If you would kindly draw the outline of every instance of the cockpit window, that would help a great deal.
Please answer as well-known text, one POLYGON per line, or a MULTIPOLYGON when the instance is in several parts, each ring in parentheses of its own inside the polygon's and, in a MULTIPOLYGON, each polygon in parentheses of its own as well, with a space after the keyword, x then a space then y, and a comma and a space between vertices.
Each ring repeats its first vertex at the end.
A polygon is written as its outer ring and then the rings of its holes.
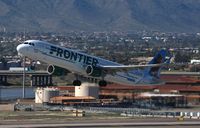
POLYGON ((25 42, 22 44, 26 44, 34 46, 34 43, 29 42, 25 42))
POLYGON ((22 44, 26 44, 34 46, 34 43, 25 42, 22 44))

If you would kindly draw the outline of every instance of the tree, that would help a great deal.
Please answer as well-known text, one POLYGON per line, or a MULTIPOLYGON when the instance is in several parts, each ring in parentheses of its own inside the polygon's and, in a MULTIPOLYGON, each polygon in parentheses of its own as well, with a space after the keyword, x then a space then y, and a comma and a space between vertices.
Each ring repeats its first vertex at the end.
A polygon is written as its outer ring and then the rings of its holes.
POLYGON ((191 56, 190 55, 179 52, 177 52, 175 56, 175 62, 178 63, 186 63, 190 62, 191 58, 191 56))

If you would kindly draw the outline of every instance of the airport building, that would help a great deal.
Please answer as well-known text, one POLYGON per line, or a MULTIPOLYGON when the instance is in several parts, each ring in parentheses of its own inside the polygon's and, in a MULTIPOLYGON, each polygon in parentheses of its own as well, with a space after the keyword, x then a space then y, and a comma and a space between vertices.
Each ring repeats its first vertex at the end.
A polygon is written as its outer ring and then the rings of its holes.
POLYGON ((88 86, 86 85, 78 87, 70 86, 58 86, 58 89, 62 92, 66 92, 58 96, 51 99, 51 103, 61 104, 74 105, 80 104, 89 105, 116 106, 126 107, 130 106, 134 106, 144 108, 150 108, 173 107, 186 107, 189 105, 200 105, 200 85, 199 87, 200 82, 198 76, 188 76, 180 75, 176 76, 172 75, 162 75, 162 79, 167 82, 163 85, 158 85, 152 86, 146 85, 134 86, 114 84, 111 84, 105 87, 100 87, 100 88, 88 86))
MULTIPOLYGON (((39 72, 34 73, 36 74, 26 74, 32 76, 30 80, 32 86, 40 86, 36 95, 35 96, 35 103, 43 103, 60 104, 74 106, 74 105, 97 106, 107 106, 130 107, 152 108, 171 107, 184 107, 192 105, 200 105, 200 76, 197 74, 199 73, 182 75, 181 73, 177 75, 166 73, 167 74, 162 74, 161 79, 167 82, 163 85, 156 85, 152 86, 148 85, 142 85, 134 86, 114 84, 110 84, 105 87, 100 87, 95 84, 87 83, 81 86, 56 86, 57 90, 46 89, 42 88, 51 84, 53 79, 51 75, 46 74, 39 72)), ((8 80, 3 73, 0 77, 0 81, 8 80)), ((11 75, 19 75, 14 72, 11 72, 11 75)))

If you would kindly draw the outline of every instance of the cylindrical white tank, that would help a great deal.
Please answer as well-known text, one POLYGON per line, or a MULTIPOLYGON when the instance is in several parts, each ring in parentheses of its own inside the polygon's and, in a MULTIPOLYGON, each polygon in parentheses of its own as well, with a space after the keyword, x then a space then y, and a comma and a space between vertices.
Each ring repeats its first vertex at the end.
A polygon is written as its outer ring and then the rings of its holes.
POLYGON ((41 88, 37 88, 35 92, 35 103, 42 103, 43 101, 43 89, 41 88))
POLYGON ((59 90, 55 88, 37 88, 35 94, 35 103, 46 103, 50 101, 50 98, 57 96, 59 96, 59 90))
POLYGON ((82 83, 81 86, 75 86, 75 96, 90 96, 95 98, 98 99, 99 95, 99 86, 94 83, 82 83))

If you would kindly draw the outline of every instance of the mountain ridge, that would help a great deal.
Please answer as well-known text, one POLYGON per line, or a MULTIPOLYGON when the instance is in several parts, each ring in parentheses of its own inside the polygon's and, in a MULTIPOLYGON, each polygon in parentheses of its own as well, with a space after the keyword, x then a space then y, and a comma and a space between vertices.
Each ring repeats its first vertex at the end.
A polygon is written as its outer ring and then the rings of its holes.
POLYGON ((24 31, 24 29, 35 32, 39 31, 46 32, 64 32, 73 30, 78 31, 82 30, 85 31, 129 31, 152 30, 168 32, 198 32, 200 27, 200 1, 192 0, 177 0, 173 1, 161 0, 14 0, 0 0, 0 31, 5 27, 7 31, 24 31))

